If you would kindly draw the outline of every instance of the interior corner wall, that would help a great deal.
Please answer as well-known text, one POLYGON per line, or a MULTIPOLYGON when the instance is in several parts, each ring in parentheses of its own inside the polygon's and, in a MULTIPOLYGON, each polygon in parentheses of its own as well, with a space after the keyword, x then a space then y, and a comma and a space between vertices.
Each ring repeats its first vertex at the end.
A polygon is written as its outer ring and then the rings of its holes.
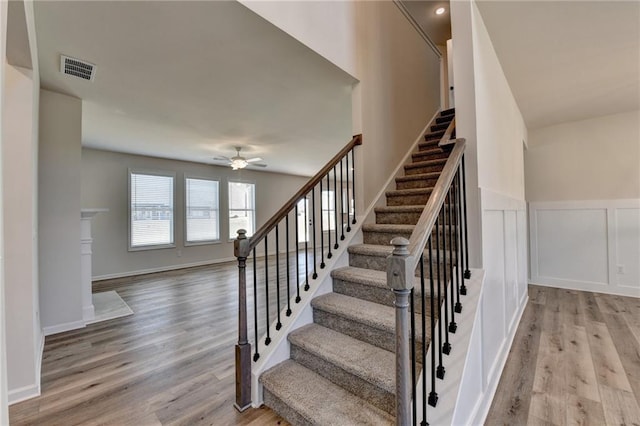
POLYGON ((529 145, 525 154, 526 194, 527 201, 533 202, 590 200, 640 199, 640 111, 631 111, 566 123, 536 129, 530 132, 529 145))
POLYGON ((77 328, 83 327, 82 306, 80 238, 81 183, 81 130, 82 104, 80 99, 47 90, 40 91, 39 165, 39 195, 38 199, 39 233, 39 284, 41 323, 46 335, 77 328))
MULTIPOLYGON (((8 406, 7 371, 6 362, 6 336, 5 334, 6 322, 4 274, 4 225, 2 209, 0 209, 0 424, 5 425, 9 425, 8 406)), ((2 136, 5 125, 3 117, 5 108, 4 104, 5 92, 4 84, 5 80, 6 56, 6 38, 8 2, 0 2, 0 200, 3 196, 2 191, 3 184, 2 173, 2 149, 4 145, 4 137, 2 136)))
POLYGON ((92 222, 93 254, 92 271, 94 279, 112 278, 234 260, 233 251, 233 242, 228 238, 229 232, 227 217, 228 182, 235 180, 256 183, 256 227, 261 226, 292 196, 308 181, 308 177, 263 172, 245 169, 234 171, 230 168, 183 161, 165 159, 84 148, 82 152, 82 176, 81 193, 83 208, 105 208, 110 211, 96 215, 92 222), (149 250, 128 251, 128 173, 129 169, 133 169, 168 172, 176 175, 175 190, 174 231, 175 247, 149 250), (219 180, 220 233, 221 239, 219 243, 199 245, 186 245, 184 233, 184 176, 215 179, 219 180))
POLYGON ((471 2, 467 1, 454 1, 450 3, 450 8, 452 31, 452 56, 454 85, 454 102, 456 110, 456 136, 466 139, 465 164, 465 170, 467 201, 467 211, 469 246, 469 262, 471 267, 482 268, 483 261, 482 254, 482 217, 480 207, 480 194, 478 180, 478 164, 476 118, 476 95, 474 71, 473 37, 472 33, 471 2))
POLYGON ((359 163, 364 182, 362 199, 366 207, 375 201, 377 195, 428 121, 440 107, 440 58, 425 41, 393 2, 355 2, 356 14, 358 73, 360 86, 363 145, 361 150, 362 158, 359 163))
POLYGON ((417 31, 392 1, 289 2, 241 0, 244 5, 359 80, 353 91, 353 134, 363 133, 363 145, 356 152, 357 193, 362 194, 360 208, 373 202, 381 188, 440 105, 440 59, 421 37, 417 31))

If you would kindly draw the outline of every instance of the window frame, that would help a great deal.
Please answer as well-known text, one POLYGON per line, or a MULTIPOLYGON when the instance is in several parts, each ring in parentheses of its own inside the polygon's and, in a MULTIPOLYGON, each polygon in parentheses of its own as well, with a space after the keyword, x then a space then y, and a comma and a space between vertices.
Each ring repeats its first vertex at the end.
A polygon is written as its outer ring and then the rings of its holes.
POLYGON ((137 168, 128 168, 128 187, 127 208, 128 218, 127 216, 128 228, 128 239, 127 243, 129 252, 175 248, 176 246, 175 230, 177 197, 176 190, 176 173, 170 171, 149 169, 137 168), (140 246, 132 246, 132 174, 136 174, 153 176, 168 177, 172 178, 172 193, 173 203, 171 227, 171 236, 172 242, 167 244, 155 244, 140 246))
POLYGON ((334 189, 323 189, 320 195, 321 199, 320 219, 324 233, 331 232, 335 231, 337 228, 337 224, 335 220, 336 214, 335 196, 336 196, 334 189), (328 205, 334 204, 332 209, 326 208, 323 197, 325 195, 322 193, 327 193, 327 197, 328 205), (328 225, 325 229, 324 224, 324 217, 326 211, 328 225), (333 227, 330 226, 333 221, 333 227))
MULTIPOLYGON (((231 193, 230 188, 230 184, 235 183, 249 184, 253 185, 253 203, 254 207, 253 212, 253 233, 247 235, 248 238, 252 236, 255 231, 257 231, 256 226, 257 204, 256 199, 257 186, 255 181, 251 180, 235 179, 227 179, 227 192, 226 197, 227 207, 226 211, 227 221, 227 235, 229 239, 228 242, 232 242, 237 239, 237 235, 233 237, 229 236, 231 229, 231 217, 230 212, 233 210, 239 210, 231 208, 230 195, 231 193)), ((251 210, 247 209, 243 209, 247 211, 251 211, 251 210)))
POLYGON ((221 204, 220 206, 221 180, 219 177, 206 177, 188 174, 184 174, 183 179, 184 202, 183 207, 183 243, 185 247, 215 244, 220 244, 222 239, 221 236, 221 204), (187 183, 187 179, 211 181, 218 183, 217 199, 217 210, 218 214, 217 229, 218 239, 210 240, 192 241, 188 241, 188 237, 187 228, 188 224, 187 209, 188 208, 187 203, 188 198, 187 183))

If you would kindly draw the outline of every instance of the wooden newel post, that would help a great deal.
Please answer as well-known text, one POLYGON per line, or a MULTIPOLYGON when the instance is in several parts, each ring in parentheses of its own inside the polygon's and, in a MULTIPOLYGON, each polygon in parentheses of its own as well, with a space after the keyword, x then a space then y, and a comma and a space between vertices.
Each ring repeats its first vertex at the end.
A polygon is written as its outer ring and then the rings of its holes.
POLYGON ((413 287, 414 274, 411 265, 415 265, 407 248, 409 241, 401 237, 396 237, 390 242, 394 247, 392 254, 387 259, 387 284, 395 294, 396 326, 396 425, 401 426, 411 425, 411 402, 410 357, 410 344, 408 311, 409 305, 409 296, 413 287))
POLYGON ((236 388, 236 401, 234 405, 237 410, 241 412, 247 409, 251 404, 251 346, 248 342, 247 331, 246 285, 246 261, 248 254, 248 249, 249 241, 246 236, 246 230, 242 229, 237 231, 238 236, 234 243, 234 255, 238 258, 239 282, 239 305, 238 342, 235 348, 236 388))

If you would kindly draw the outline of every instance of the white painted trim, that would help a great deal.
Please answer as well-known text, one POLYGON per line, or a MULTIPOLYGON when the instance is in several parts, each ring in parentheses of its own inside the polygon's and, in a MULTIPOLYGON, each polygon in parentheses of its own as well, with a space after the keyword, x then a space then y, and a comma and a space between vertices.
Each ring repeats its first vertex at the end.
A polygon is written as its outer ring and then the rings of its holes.
POLYGON ((619 295, 631 297, 640 297, 640 288, 627 286, 619 284, 616 269, 618 256, 617 249, 617 211, 623 209, 640 209, 640 199, 614 199, 610 200, 587 200, 563 201, 533 202, 529 204, 529 214, 530 246, 529 255, 531 271, 530 284, 573 290, 619 295), (539 246, 538 211, 587 211, 589 210, 605 211, 606 229, 606 248, 607 256, 606 261, 608 269, 606 282, 580 280, 540 275, 540 269, 538 252, 539 246))
MULTIPOLYGON (((485 277, 485 271, 477 269, 471 269, 471 279, 465 280, 468 291, 467 296, 461 296, 461 301, 463 305, 462 313, 456 315, 456 322, 458 326, 456 333, 449 334, 449 341, 453 349, 450 355, 444 357, 444 364, 446 371, 444 380, 437 380, 436 389, 438 396, 438 404, 434 407, 428 406, 427 411, 427 420, 429 424, 440 425, 448 425, 453 424, 455 409, 458 404, 463 375, 468 361, 469 354, 476 349, 470 347, 473 334, 481 329, 476 325, 485 277)), ((428 361, 416 386, 418 420, 422 418, 422 384, 425 379, 424 371, 429 379, 432 373, 430 361, 428 361)), ((430 360, 433 349, 441 344, 436 332, 425 358, 430 360)), ((436 321, 435 330, 439 328, 439 321, 436 321)), ((430 390, 430 384, 426 388, 430 390)))
POLYGON ((43 328, 43 332, 44 336, 47 336, 68 331, 78 329, 84 328, 86 325, 84 319, 79 321, 74 321, 56 325, 43 328))
POLYGON ((39 396, 40 396, 40 390, 38 385, 34 384, 9 391, 8 394, 8 404, 11 405, 39 396))
POLYGON ((35 365, 36 373, 36 379, 37 383, 38 393, 39 395, 41 392, 41 371, 42 367, 43 355, 45 343, 45 336, 41 329, 40 336, 40 340, 37 351, 36 356, 36 367, 35 365))
POLYGON ((235 257, 229 257, 227 258, 222 258, 211 260, 187 263, 183 264, 173 265, 147 269, 130 271, 119 273, 101 275, 92 277, 92 281, 97 281, 141 275, 153 273, 170 271, 175 270, 221 263, 233 262, 237 261, 235 257))
POLYGON ((482 204, 482 211, 505 211, 503 210, 511 211, 519 211, 526 210, 527 205, 525 199, 516 199, 506 194, 501 193, 485 188, 480 188, 482 204))
MULTIPOLYGON (((493 372, 497 371, 501 374, 495 374, 487 385, 485 391, 479 399, 475 407, 469 424, 477 425, 484 424, 495 395, 504 367, 506 364, 518 327, 515 325, 512 329, 503 343, 499 356, 494 366, 499 368, 494 369, 493 372)), ((515 317, 517 320, 515 324, 519 324, 529 299, 527 295, 520 306, 519 310, 515 317)))

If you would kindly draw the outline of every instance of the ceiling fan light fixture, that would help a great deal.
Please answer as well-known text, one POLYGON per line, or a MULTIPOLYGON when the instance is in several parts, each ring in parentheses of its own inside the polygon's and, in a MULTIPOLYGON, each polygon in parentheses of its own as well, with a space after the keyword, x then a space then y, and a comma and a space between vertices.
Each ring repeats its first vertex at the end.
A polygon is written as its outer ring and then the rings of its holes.
POLYGON ((241 158, 234 158, 236 159, 232 159, 231 164, 232 169, 235 170, 242 169, 247 167, 248 163, 245 159, 241 158))

